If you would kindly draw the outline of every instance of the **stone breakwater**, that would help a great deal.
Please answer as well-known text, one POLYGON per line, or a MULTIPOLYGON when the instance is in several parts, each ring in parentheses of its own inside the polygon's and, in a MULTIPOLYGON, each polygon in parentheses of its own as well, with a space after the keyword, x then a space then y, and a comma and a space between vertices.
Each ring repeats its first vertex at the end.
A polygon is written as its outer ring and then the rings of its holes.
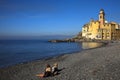
POLYGON ((112 42, 114 43, 109 43, 109 44, 103 47, 98 48, 94 49, 84 50, 84 51, 72 54, 67 54, 60 56, 47 59, 43 60, 39 60, 27 63, 21 64, 20 64, 13 66, 5 68, 1 68, 0 71, 0 80, 119 80, 120 78, 120 42, 112 42), (36 74, 44 72, 45 64, 50 63, 48 64, 53 65, 56 61, 59 65, 59 69, 61 69, 60 74, 52 77, 43 78, 39 78, 35 76, 36 74))

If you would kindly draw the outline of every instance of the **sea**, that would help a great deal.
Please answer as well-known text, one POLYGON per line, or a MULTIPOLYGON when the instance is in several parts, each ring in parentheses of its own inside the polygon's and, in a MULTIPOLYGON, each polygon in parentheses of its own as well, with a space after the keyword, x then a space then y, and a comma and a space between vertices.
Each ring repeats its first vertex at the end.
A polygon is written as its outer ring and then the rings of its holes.
POLYGON ((28 62, 36 60, 43 59, 55 56, 57 56, 65 54, 70 54, 75 52, 79 52, 85 49, 94 48, 94 47, 98 47, 98 44, 99 44, 100 47, 100 44, 98 43, 83 43, 70 42, 54 43, 48 42, 48 39, 41 39, 35 40, 29 39, 31 40, 0 40, 0 68, 9 66, 21 63, 28 62))

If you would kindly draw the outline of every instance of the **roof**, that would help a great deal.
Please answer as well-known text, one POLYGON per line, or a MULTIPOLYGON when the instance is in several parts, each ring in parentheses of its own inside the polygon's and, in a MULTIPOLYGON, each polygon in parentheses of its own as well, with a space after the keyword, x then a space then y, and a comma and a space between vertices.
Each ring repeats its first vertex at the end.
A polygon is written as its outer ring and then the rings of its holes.
POLYGON ((110 24, 118 24, 115 22, 110 22, 110 24))

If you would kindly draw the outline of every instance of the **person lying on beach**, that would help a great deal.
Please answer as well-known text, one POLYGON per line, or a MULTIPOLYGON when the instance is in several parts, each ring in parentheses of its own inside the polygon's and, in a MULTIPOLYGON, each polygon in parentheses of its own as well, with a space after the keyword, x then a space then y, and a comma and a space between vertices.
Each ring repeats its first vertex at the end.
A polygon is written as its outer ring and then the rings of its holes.
POLYGON ((47 77, 52 75, 52 70, 50 65, 48 64, 47 63, 45 70, 45 72, 40 74, 35 75, 42 78, 44 77, 47 77))
POLYGON ((53 76, 58 74, 58 70, 59 72, 58 67, 58 63, 55 63, 52 68, 52 74, 53 76))

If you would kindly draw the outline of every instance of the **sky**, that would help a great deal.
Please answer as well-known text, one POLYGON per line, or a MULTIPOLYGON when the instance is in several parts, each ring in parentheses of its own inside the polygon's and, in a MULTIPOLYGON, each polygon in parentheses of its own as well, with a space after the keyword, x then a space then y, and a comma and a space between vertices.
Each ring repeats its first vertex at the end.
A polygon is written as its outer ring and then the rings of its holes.
POLYGON ((61 35, 75 35, 79 33, 82 29, 82 27, 84 24, 89 22, 91 18, 98 20, 98 15, 101 8, 104 9, 106 15, 105 16, 106 20, 109 21, 113 21, 119 23, 120 23, 120 0, 0 0, 0 38, 15 36, 19 37, 22 36, 26 37, 27 36, 42 36, 61 35))

